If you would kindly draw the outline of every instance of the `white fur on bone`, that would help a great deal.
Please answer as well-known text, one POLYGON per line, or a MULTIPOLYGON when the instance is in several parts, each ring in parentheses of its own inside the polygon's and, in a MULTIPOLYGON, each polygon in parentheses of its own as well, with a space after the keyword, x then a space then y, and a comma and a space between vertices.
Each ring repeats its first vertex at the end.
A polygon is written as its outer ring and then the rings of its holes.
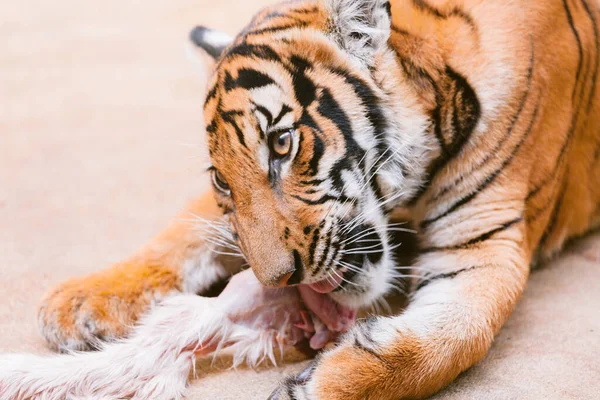
POLYGON ((190 372, 195 364, 195 354, 205 355, 226 346, 233 355, 233 367, 245 362, 253 367, 267 359, 276 364, 274 349, 294 344, 300 337, 304 337, 303 332, 292 325, 299 311, 299 296, 296 289, 263 289, 250 270, 234 276, 232 287, 224 297, 210 298, 182 294, 171 297, 150 312, 135 329, 130 338, 105 345, 100 351, 47 356, 17 354, 0 356, 0 400, 27 400, 104 399, 171 400, 184 398, 190 372))

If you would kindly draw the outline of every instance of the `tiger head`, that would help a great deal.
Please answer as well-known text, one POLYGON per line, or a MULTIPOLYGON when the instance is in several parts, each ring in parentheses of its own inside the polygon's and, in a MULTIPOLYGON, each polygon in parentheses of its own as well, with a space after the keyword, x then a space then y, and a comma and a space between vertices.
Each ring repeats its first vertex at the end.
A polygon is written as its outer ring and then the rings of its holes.
POLYGON ((330 294, 338 302, 354 307, 363 306, 373 302, 391 289, 397 275, 394 265, 389 218, 390 211, 412 197, 422 183, 431 147, 429 141, 430 119, 411 87, 404 83, 398 73, 398 60, 388 42, 390 35, 390 7, 386 1, 328 0, 324 2, 291 2, 264 10, 232 41, 225 40, 223 35, 204 28, 196 28, 192 33, 193 41, 218 58, 204 107, 211 176, 218 203, 229 220, 235 240, 260 282, 268 286, 307 284, 317 291, 330 294))

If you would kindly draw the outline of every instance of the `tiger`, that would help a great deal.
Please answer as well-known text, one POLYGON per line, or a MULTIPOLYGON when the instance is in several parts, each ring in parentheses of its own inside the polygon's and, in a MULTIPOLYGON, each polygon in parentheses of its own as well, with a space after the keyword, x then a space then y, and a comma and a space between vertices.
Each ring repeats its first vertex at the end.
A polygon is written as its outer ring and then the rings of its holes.
POLYGON ((60 350, 88 350, 98 341, 125 336, 130 325, 154 302, 177 290, 209 297, 219 292, 225 279, 248 265, 264 286, 308 285, 346 307, 363 309, 397 288, 398 278, 410 277, 409 304, 394 315, 374 315, 360 320, 330 348, 318 355, 306 370, 281 382, 270 399, 412 399, 430 397, 483 358, 522 295, 532 266, 555 255, 567 242, 600 227, 600 104, 598 91, 600 2, 596 0, 546 0, 526 2, 499 0, 300 0, 273 5, 259 12, 235 38, 201 26, 192 31, 192 41, 216 58, 203 109, 212 188, 193 202, 166 229, 133 256, 101 272, 64 282, 44 297, 39 310, 39 328, 50 346, 60 350), (393 232, 401 228, 394 215, 406 211, 418 236, 419 253, 411 268, 397 264, 393 232), (189 223, 190 214, 203 221, 203 229, 189 223))

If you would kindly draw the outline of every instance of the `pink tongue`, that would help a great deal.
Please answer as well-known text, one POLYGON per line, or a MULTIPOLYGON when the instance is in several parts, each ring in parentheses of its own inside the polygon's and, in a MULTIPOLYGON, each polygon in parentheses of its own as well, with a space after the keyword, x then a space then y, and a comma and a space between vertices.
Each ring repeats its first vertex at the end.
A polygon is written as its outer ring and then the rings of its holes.
POLYGON ((340 284, 342 280, 341 273, 337 273, 327 279, 318 282, 313 284, 309 284, 310 288, 319 293, 328 293, 332 291, 337 288, 340 284))
POLYGON ((300 285, 298 289, 305 304, 309 309, 319 317, 329 330, 336 332, 345 332, 351 327, 354 321, 356 314, 355 310, 337 303, 327 295, 314 290, 313 285, 319 285, 317 284, 309 285, 300 285))

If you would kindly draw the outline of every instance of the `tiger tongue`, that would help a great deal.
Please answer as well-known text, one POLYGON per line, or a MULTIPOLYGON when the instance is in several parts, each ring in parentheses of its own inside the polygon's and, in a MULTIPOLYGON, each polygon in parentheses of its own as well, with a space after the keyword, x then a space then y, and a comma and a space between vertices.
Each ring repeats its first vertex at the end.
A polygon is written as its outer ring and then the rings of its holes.
POLYGON ((329 293, 335 289, 339 286, 342 280, 342 274, 337 273, 333 275, 335 276, 331 276, 327 279, 322 280, 316 283, 310 284, 309 283, 309 287, 316 292, 324 294, 325 293, 329 293))

